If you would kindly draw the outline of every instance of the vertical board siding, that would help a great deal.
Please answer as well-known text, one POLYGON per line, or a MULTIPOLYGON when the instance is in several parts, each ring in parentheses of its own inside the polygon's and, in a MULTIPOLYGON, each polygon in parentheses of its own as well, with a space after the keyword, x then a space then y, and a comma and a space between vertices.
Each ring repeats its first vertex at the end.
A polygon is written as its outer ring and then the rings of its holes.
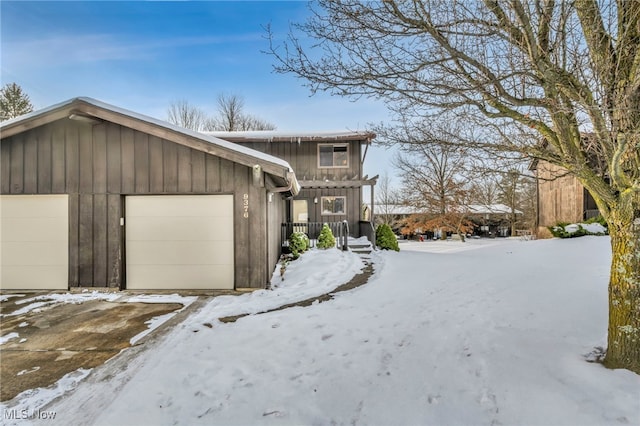
MULTIPOLYGON (((266 215, 265 194, 261 187, 250 184, 247 189, 249 208, 249 218, 244 220, 248 222, 248 234, 246 238, 249 245, 248 257, 249 261, 248 269, 249 273, 249 287, 258 288, 263 288, 266 284, 264 278, 267 273, 266 267, 267 259, 267 243, 265 235, 266 225, 266 215)), ((253 171, 249 170, 244 172, 251 175, 253 171)), ((237 167, 238 170, 244 167, 237 167)))
POLYGON ((236 276, 236 287, 247 288, 252 287, 250 277, 252 246, 253 242, 249 235, 249 225, 251 221, 255 219, 249 210, 249 216, 244 218, 244 194, 248 195, 249 208, 254 201, 249 194, 247 180, 249 172, 246 167, 234 167, 234 164, 227 161, 223 161, 231 168, 230 173, 225 173, 222 175, 230 179, 223 179, 223 188, 231 188, 235 186, 234 209, 234 216, 238 219, 235 225, 236 276))
POLYGON ((67 188, 66 181, 65 159, 66 155, 66 138, 65 133, 66 131, 64 122, 59 121, 52 124, 52 135, 50 140, 51 146, 51 192, 57 194, 65 193, 67 188))
POLYGON ((133 193, 138 194, 144 194, 150 192, 150 153, 148 135, 140 132, 134 132, 134 165, 135 181, 133 193))
MULTIPOLYGON (((93 197, 93 251, 93 285, 100 287, 106 286, 107 282, 107 194, 95 194, 93 197)), ((87 247, 82 249, 89 249, 87 247)))
POLYGON ((164 168, 163 151, 163 143, 161 139, 154 136, 149 136, 148 146, 149 154, 149 193, 153 193, 158 194, 163 193, 164 189, 163 166, 164 168))
POLYGON ((65 143, 66 147, 65 152, 65 164, 66 186, 66 191, 71 194, 79 192, 80 169, 79 166, 80 162, 79 143, 79 132, 76 126, 67 125, 65 131, 65 143))
POLYGON ((93 192, 97 194, 106 193, 107 187, 107 155, 106 124, 101 124, 93 126, 93 154, 92 158, 93 168, 93 192))
POLYGON ((23 135, 18 135, 13 139, 13 143, 11 146, 11 151, 10 156, 11 160, 10 169, 10 192, 14 194, 19 194, 24 193, 24 154, 23 135))
POLYGON ((192 192, 192 181, 191 154, 191 149, 187 147, 173 144, 177 147, 177 192, 182 193, 188 193, 192 192))
POLYGON ((191 161, 192 183, 192 191, 195 193, 204 193, 206 190, 206 162, 205 153, 199 151, 191 150, 191 161))
POLYGON ((107 234, 107 239, 106 243, 107 251, 106 255, 107 259, 106 265, 107 271, 106 283, 108 287, 119 287, 121 283, 121 263, 123 258, 122 253, 122 238, 120 222, 122 216, 122 206, 123 202, 122 197, 118 194, 109 194, 107 197, 107 222, 106 226, 107 234))
POLYGON ((135 187, 136 180, 135 179, 135 157, 134 130, 127 128, 121 128, 121 134, 121 194, 129 194, 135 192, 136 188, 135 187))
POLYGON ((10 193, 10 182, 11 176, 10 172, 11 164, 11 146, 14 142, 15 138, 7 138, 0 146, 0 190, 2 194, 10 193))
POLYGON ((79 194, 75 193, 69 194, 69 259, 69 283, 70 287, 77 287, 80 285, 79 274, 79 246, 79 214, 80 210, 79 203, 79 194))
POLYGON ((90 287, 94 285, 94 281, 93 234, 94 230, 93 221, 93 194, 79 194, 78 232, 78 285, 90 287))
POLYGON ((178 172, 177 149, 177 145, 167 140, 162 140, 163 156, 163 169, 162 171, 164 179, 164 187, 163 192, 168 193, 176 193, 178 189, 178 172))
POLYGON ((23 139, 24 149, 24 155, 23 159, 24 163, 24 194, 34 194, 38 193, 38 140, 34 137, 27 137, 23 139))
POLYGON ((121 148, 121 127, 115 124, 109 123, 106 128, 106 141, 107 147, 106 151, 107 173, 107 193, 116 194, 121 193, 121 169, 122 165, 121 148))
POLYGON ((44 126, 38 129, 37 128, 38 150, 37 172, 38 178, 38 193, 43 194, 51 193, 52 174, 51 155, 51 126, 44 126))
POLYGON ((207 155, 206 158, 206 192, 212 193, 221 192, 221 168, 220 164, 222 160, 220 158, 207 155))
POLYGON ((80 126, 78 126, 79 164, 79 174, 80 178, 79 185, 79 193, 93 193, 93 143, 92 130, 91 126, 80 126))

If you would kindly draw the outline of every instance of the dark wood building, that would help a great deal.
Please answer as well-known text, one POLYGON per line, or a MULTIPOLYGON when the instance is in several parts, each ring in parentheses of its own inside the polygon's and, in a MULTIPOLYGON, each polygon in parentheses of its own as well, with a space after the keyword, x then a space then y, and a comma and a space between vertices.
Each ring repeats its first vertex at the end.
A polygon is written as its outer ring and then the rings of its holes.
POLYGON ((279 257, 281 225, 289 213, 285 199, 298 195, 301 187, 288 161, 240 145, 188 130, 87 98, 77 98, 0 124, 0 162, 1 270, 0 289, 66 289, 70 287, 105 287, 121 289, 220 289, 265 288, 279 257))
POLYGON ((358 237, 363 235, 371 236, 371 223, 363 217, 364 200, 362 188, 369 185, 372 203, 374 187, 377 177, 363 176, 363 163, 366 157, 367 148, 375 137, 374 133, 353 131, 323 132, 246 131, 248 132, 211 132, 207 134, 286 160, 291 165, 299 180, 301 190, 295 197, 287 202, 287 222, 299 224, 347 222, 350 236, 358 237))
POLYGON ((548 234, 547 227, 555 225, 559 222, 577 223, 598 216, 599 212, 594 199, 574 175, 570 174, 566 169, 541 160, 535 160, 529 167, 535 172, 537 185, 537 196, 538 232, 542 235, 548 234))

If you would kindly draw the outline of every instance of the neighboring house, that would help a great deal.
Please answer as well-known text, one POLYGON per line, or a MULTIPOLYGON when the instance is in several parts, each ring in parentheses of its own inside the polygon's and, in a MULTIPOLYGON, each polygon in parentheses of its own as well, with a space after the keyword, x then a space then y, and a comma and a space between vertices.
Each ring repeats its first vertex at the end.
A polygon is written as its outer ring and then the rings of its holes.
MULTIPOLYGON (((300 185, 288 161, 243 146, 188 130, 88 98, 76 98, 0 124, 0 228, 0 289, 64 289, 80 287, 105 287, 117 289, 253 289, 266 287, 280 255, 281 225, 291 213, 285 200, 300 194, 300 185)), ((307 189, 300 195, 308 201, 317 195, 330 215, 318 208, 319 219, 338 217, 341 211, 352 215, 358 196, 349 192, 352 188, 327 188, 314 193, 307 189)), ((324 146, 341 146, 337 144, 313 144, 325 161, 332 161, 329 176, 338 175, 345 158, 338 148, 326 160, 324 146)), ((347 141, 347 166, 360 170, 359 146, 347 141)), ((310 218, 315 219, 314 203, 309 209, 310 218)), ((325 179, 319 173, 304 179, 325 179)))
POLYGON ((504 204, 491 204, 487 205, 481 204, 468 205, 466 215, 476 226, 474 234, 477 235, 491 237, 499 236, 504 237, 510 236, 514 225, 514 218, 524 215, 522 211, 515 209, 513 210, 508 206, 504 204))
MULTIPOLYGON (((511 218, 513 215, 520 216, 524 213, 518 210, 512 212, 510 208, 503 204, 492 204, 490 205, 468 205, 461 209, 464 213, 465 217, 473 222, 477 226, 473 234, 484 236, 509 236, 511 228, 511 218)), ((395 204, 379 204, 374 206, 374 211, 377 223, 390 223, 396 232, 399 232, 403 220, 412 215, 419 214, 426 214, 423 210, 410 206, 395 204)), ((424 230, 425 234, 432 236, 434 230, 424 230)))
POLYGON ((565 169, 541 160, 537 160, 532 162, 529 168, 535 172, 537 185, 537 206, 538 216, 537 220, 539 229, 554 225, 560 222, 566 222, 573 223, 582 221, 599 215, 598 209, 593 198, 575 176, 571 174, 565 169))
POLYGON ((282 235, 285 240, 293 230, 300 230, 308 233, 311 238, 316 238, 322 224, 329 223, 335 231, 337 225, 346 221, 349 235, 354 237, 367 236, 373 241, 375 237, 369 218, 363 217, 363 186, 371 187, 370 193, 373 194, 373 187, 376 183, 377 177, 363 176, 363 164, 368 146, 375 137, 374 133, 353 131, 318 132, 247 131, 245 132, 208 132, 207 135, 214 136, 286 160, 292 167, 299 181, 301 189, 295 197, 287 200, 287 223, 283 225, 282 235))

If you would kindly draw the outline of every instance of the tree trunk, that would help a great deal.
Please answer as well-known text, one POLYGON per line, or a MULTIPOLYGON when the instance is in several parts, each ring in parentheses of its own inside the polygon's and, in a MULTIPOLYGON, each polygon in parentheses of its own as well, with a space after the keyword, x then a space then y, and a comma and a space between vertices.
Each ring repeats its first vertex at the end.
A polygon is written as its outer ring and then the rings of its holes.
POLYGON ((625 368, 640 374, 640 203, 638 194, 620 195, 621 201, 617 207, 611 210, 608 220, 612 247, 612 260, 609 287, 609 314, 608 345, 604 365, 609 368, 625 368))

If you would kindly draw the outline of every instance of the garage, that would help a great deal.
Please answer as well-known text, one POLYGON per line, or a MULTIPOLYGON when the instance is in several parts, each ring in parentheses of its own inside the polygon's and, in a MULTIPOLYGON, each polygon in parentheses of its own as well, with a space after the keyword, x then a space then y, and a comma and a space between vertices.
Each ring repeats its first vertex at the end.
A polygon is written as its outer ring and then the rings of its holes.
POLYGON ((125 222, 126 288, 135 290, 184 289, 234 289, 234 250, 233 195, 151 195, 149 196, 129 196, 125 198, 125 222))
POLYGON ((64 290, 68 289, 68 257, 69 249, 68 240, 69 232, 68 195, 1 195, 0 200, 0 290, 38 290, 43 289, 64 290))
POLYGON ((2 289, 53 288, 76 289, 202 290, 219 289, 242 291, 267 288, 280 255, 282 223, 287 219, 287 200, 300 193, 300 184, 288 161, 244 146, 183 128, 90 98, 74 98, 32 113, 0 123, 0 195, 17 203, 4 203, 2 223, 2 289))

